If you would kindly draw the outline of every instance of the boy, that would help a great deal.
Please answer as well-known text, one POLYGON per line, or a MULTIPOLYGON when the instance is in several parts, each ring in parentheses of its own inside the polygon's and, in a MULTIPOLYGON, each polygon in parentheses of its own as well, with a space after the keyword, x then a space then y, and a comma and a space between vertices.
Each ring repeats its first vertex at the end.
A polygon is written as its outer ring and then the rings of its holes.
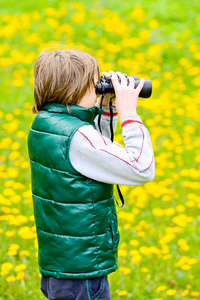
POLYGON ((34 92, 35 102, 32 109, 37 115, 30 130, 28 140, 29 155, 31 164, 33 201, 39 248, 39 268, 42 275, 41 282, 41 290, 48 299, 67 300, 106 300, 110 299, 110 294, 107 275, 117 269, 117 250, 119 239, 119 232, 117 226, 117 219, 113 195, 113 184, 138 185, 152 180, 154 176, 154 159, 152 147, 148 132, 136 112, 138 97, 145 80, 141 80, 140 85, 134 90, 134 80, 130 79, 129 87, 125 76, 119 72, 103 72, 102 75, 110 76, 115 90, 116 99, 113 124, 115 128, 118 112, 123 130, 124 148, 119 144, 111 142, 109 127, 108 94, 103 101, 103 111, 98 107, 101 99, 96 100, 95 86, 100 77, 97 60, 83 51, 60 49, 48 53, 42 52, 35 62, 34 73, 34 92), (97 118, 98 114, 102 114, 101 121, 102 135, 98 129, 97 118), (121 84, 117 81, 119 76, 121 84))

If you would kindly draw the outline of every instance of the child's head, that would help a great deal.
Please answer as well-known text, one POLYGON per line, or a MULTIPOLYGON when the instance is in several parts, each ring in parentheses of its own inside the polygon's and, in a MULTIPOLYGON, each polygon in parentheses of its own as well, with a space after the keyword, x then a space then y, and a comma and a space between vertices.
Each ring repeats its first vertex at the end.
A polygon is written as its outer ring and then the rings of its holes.
POLYGON ((35 102, 32 108, 33 112, 36 113, 43 109, 44 105, 48 103, 59 103, 67 105, 70 104, 77 105, 90 87, 95 85, 94 80, 95 75, 99 76, 99 68, 97 60, 87 53, 81 51, 69 49, 59 49, 51 52, 41 52, 35 63, 34 70, 34 94, 35 102))

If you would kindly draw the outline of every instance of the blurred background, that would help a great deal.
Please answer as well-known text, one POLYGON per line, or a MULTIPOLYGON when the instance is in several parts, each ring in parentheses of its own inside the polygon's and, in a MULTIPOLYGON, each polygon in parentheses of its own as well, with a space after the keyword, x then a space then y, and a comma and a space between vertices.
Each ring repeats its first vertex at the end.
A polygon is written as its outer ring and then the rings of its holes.
MULTIPOLYGON (((59 44, 85 51, 97 58, 103 71, 113 70, 150 79, 153 85, 153 93, 150 99, 139 99, 138 113, 149 130, 155 154, 156 174, 154 181, 141 186, 121 186, 126 204, 122 209, 117 209, 121 236, 119 251, 119 271, 109 275, 112 299, 151 300, 161 300, 176 299, 193 300, 200 299, 200 181, 200 49, 199 45, 200 19, 200 8, 198 0, 188 1, 161 0, 121 1, 70 1, 48 0, 22 1, 1 0, 0 9, 0 246, 0 299, 28 300, 45 299, 39 289, 40 279, 37 262, 37 244, 31 195, 30 170, 27 148, 27 136, 34 117, 31 108, 33 101, 33 68, 35 60, 41 49, 59 44)), ((119 123, 115 135, 115 141, 123 143, 119 123)))

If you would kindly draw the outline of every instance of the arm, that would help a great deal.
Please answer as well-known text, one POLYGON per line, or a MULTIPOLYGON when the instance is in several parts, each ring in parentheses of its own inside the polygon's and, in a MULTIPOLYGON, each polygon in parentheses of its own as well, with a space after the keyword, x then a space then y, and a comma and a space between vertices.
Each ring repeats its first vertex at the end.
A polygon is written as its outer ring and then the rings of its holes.
POLYGON ((154 177, 154 160, 152 147, 148 131, 143 124, 141 120, 138 116, 133 116, 126 118, 126 117, 121 120, 123 128, 123 135, 125 146, 125 148, 115 142, 113 143, 107 138, 102 136, 98 130, 95 130, 93 126, 87 125, 80 128, 74 135, 71 142, 69 151, 70 161, 76 170, 87 177, 95 180, 113 184, 134 185, 139 185, 152 180, 154 177))

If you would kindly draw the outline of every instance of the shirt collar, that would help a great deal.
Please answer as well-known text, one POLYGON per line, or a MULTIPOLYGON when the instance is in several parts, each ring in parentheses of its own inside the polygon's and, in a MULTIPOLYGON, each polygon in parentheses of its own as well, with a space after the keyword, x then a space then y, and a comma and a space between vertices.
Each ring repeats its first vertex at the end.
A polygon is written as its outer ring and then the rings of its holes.
POLYGON ((89 109, 87 109, 81 106, 75 105, 68 105, 68 109, 64 104, 56 103, 49 103, 44 106, 43 110, 56 113, 63 113, 77 117, 82 120, 91 123, 93 122, 95 117, 103 113, 103 110, 95 106, 89 109))

